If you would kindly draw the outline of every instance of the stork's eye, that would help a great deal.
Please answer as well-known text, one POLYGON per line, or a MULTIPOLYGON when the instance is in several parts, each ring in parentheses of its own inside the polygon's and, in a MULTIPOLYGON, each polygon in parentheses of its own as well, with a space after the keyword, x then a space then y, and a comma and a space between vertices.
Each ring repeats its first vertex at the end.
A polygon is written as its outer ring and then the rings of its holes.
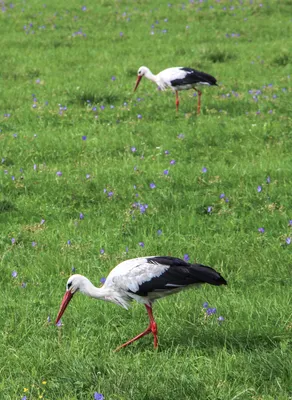
POLYGON ((72 285, 72 282, 69 282, 67 286, 68 291, 71 287, 72 285))

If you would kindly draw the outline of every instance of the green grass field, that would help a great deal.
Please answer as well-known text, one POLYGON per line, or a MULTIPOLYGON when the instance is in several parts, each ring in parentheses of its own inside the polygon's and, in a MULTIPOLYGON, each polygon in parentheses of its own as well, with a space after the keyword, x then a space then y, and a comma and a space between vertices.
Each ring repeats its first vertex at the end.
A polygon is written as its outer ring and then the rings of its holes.
POLYGON ((1 260, 0 265, 0 400, 88 400, 98 392, 107 400, 169 400, 174 399, 207 400, 292 400, 291 236, 292 222, 291 184, 292 120, 291 52, 289 41, 292 31, 292 1, 261 0, 241 1, 213 0, 176 2, 147 0, 127 1, 57 1, 17 0, 12 3, 0 0, 0 40, 1 56, 0 79, 0 223, 1 260), (97 284, 116 265, 124 259, 147 255, 168 255, 183 257, 187 254, 192 260, 214 267, 228 280, 227 288, 206 286, 170 297, 157 303, 153 310, 158 324, 160 345, 158 351, 153 351, 153 340, 150 335, 116 354, 112 350, 147 327, 148 322, 144 307, 135 303, 129 312, 110 304, 76 295, 62 319, 63 327, 56 327, 53 323, 73 267, 97 284), (144 64, 155 73, 172 66, 190 66, 214 75, 220 86, 203 89, 201 116, 196 115, 197 97, 190 91, 181 93, 180 112, 175 114, 175 96, 170 92, 158 92, 152 82, 143 79, 137 92, 133 94, 137 70, 144 64), (204 301, 217 308, 216 314, 207 317, 203 307, 204 301))

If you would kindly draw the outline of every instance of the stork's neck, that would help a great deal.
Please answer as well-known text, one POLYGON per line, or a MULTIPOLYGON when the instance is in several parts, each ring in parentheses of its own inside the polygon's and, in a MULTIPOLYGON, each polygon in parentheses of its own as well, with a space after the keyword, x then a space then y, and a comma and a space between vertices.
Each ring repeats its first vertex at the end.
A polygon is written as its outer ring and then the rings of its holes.
POLYGON ((108 300, 109 296, 110 298, 112 293, 111 289, 107 289, 103 287, 99 288, 98 288, 91 283, 86 277, 83 282, 83 284, 80 288, 80 292, 90 297, 98 299, 107 300, 108 300))
POLYGON ((157 75, 155 75, 149 70, 151 69, 147 69, 147 70, 144 76, 148 79, 156 83, 157 83, 157 75))

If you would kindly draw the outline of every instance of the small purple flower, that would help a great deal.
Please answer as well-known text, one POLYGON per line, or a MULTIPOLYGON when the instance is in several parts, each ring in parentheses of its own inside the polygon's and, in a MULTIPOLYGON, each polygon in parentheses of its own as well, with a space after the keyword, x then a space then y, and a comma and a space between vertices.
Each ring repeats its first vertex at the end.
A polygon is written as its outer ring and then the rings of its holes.
POLYGON ((157 186, 153 183, 149 183, 151 184, 149 185, 151 189, 155 189, 156 187, 157 186))
POLYGON ((267 112, 270 114, 274 113, 273 112, 273 110, 271 109, 267 112))
POLYGON ((62 177, 62 172, 61 171, 57 171, 56 174, 56 175, 60 177, 61 175, 62 177))
POLYGON ((123 32, 121 32, 119 34, 121 38, 123 36, 123 32))
POLYGON ((107 193, 107 189, 105 187, 103 190, 104 193, 107 193))
POLYGON ((176 161, 175 160, 171 160, 170 163, 171 165, 175 165, 176 163, 176 161))
POLYGON ((185 135, 181 133, 181 135, 180 133, 177 137, 180 139, 184 139, 185 135))
POLYGON ((137 117, 138 119, 142 119, 142 115, 140 114, 138 114, 137 117))
POLYGON ((266 179, 266 183, 268 184, 272 181, 271 180, 269 175, 266 179))
POLYGON ((101 247, 100 252, 101 255, 104 254, 105 250, 102 248, 101 247))
POLYGON ((263 233, 265 232, 265 230, 262 226, 261 228, 258 228, 258 232, 263 233))
POLYGON ((207 211, 209 213, 213 212, 212 211, 212 206, 208 206, 207 211))
POLYGON ((34 240, 32 243, 32 247, 35 247, 37 244, 34 240))
POLYGON ((114 192, 113 191, 109 191, 108 193, 108 197, 112 197, 114 194, 114 192))
POLYGON ((86 9, 86 6, 83 6, 82 9, 82 11, 86 11, 87 7, 86 9))
POLYGON ((104 277, 103 276, 100 280, 100 283, 104 284, 106 282, 106 278, 104 277))
POLYGON ((42 225, 46 222, 45 221, 43 218, 40 223, 40 225, 42 225))
POLYGON ((163 172, 164 175, 168 175, 169 174, 169 170, 167 169, 166 168, 163 172))
POLYGON ((14 270, 11 275, 13 278, 16 278, 18 275, 17 271, 14 270))
POLYGON ((219 323, 225 322, 223 321, 225 320, 223 316, 219 316, 218 319, 217 319, 219 323))
POLYGON ((100 393, 96 392, 94 394, 94 400, 104 400, 104 396, 100 393))
POLYGON ((63 324, 61 320, 59 320, 56 324, 57 327, 59 327, 63 326, 63 324))
POLYGON ((97 107, 92 107, 92 111, 94 111, 94 113, 97 109, 97 107))
POLYGON ((100 108, 102 110, 106 109, 105 108, 105 106, 101 105, 100 108))
POLYGON ((144 248, 145 245, 144 242, 140 242, 138 243, 140 247, 144 248))
POLYGON ((205 167, 202 168, 202 173, 206 173, 207 172, 207 168, 205 167))
POLYGON ((27 396, 24 396, 20 399, 23 400, 27 400, 27 396))
POLYGON ((223 193, 221 193, 219 197, 221 199, 225 198, 225 194, 223 193))
POLYGON ((84 215, 85 214, 81 213, 79 215, 80 220, 83 220, 84 219, 84 215))
POLYGON ((82 139, 84 142, 87 138, 88 137, 84 135, 83 137, 82 135, 82 139))
POLYGON ((183 256, 184 261, 188 262, 190 258, 188 254, 184 254, 184 258, 183 256))
POLYGON ((165 155, 168 155, 169 153, 168 149, 167 151, 166 149, 164 152, 165 155))
POLYGON ((209 315, 212 315, 216 313, 217 309, 215 308, 207 308, 206 312, 208 316, 209 315))
POLYGON ((16 240, 15 238, 12 238, 11 241, 12 244, 15 244, 16 240))
POLYGON ((15 179, 15 176, 11 176, 11 178, 14 182, 15 179))
POLYGON ((116 79, 115 75, 114 77, 113 75, 111 78, 112 81, 115 81, 116 79))
POLYGON ((86 179, 89 179, 91 177, 90 174, 86 174, 86 179))
POLYGON ((160 229, 158 230, 157 231, 157 235, 160 236, 162 235, 162 230, 160 229))
POLYGON ((260 193, 262 191, 262 187, 260 185, 257 187, 257 191, 260 193))
POLYGON ((47 322, 50 323, 51 321, 51 319, 49 315, 47 318, 47 322))
POLYGON ((206 309, 208 308, 208 302, 204 302, 203 304, 203 308, 206 309))
POLYGON ((37 164, 34 164, 33 169, 36 170, 37 170, 37 164))
POLYGON ((71 240, 68 240, 67 243, 69 245, 71 245, 71 240))
POLYGON ((291 237, 287 237, 286 240, 285 240, 287 245, 290 245, 291 243, 291 237))
POLYGON ((292 225, 292 220, 290 220, 288 226, 291 227, 292 225))
POLYGON ((134 152, 136 152, 136 147, 131 147, 131 151, 134 152))
POLYGON ((75 273, 76 271, 76 269, 73 265, 71 268, 71 271, 75 273))

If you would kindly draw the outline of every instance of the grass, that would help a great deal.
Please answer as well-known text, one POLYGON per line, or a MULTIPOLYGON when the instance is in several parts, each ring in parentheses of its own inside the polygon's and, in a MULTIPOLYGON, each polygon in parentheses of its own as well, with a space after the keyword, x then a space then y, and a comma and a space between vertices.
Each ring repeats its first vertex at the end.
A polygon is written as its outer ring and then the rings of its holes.
POLYGON ((1 260, 0 325, 0 399, 28 399, 66 400, 93 399, 94 392, 102 393, 106 400, 228 399, 283 400, 292 399, 291 355, 291 246, 285 242, 291 235, 291 79, 291 57, 286 39, 291 35, 291 2, 243 2, 215 1, 175 3, 148 1, 51 1, 45 6, 39 0, 1 4, 0 21, 1 70, 0 123, 1 156, 0 183, 1 260), (76 296, 63 317, 63 328, 56 328, 47 318, 54 319, 72 267, 96 283, 123 259, 155 254, 181 257, 189 253, 190 259, 215 267, 228 281, 228 287, 204 287, 174 296, 157 303, 154 312, 158 322, 160 347, 154 352, 151 336, 116 354, 113 349, 145 328, 147 320, 144 308, 136 304, 127 312, 112 305, 76 296), (220 85, 203 91, 202 115, 196 116, 196 99, 191 92, 182 92, 179 114, 175 114, 175 100, 171 92, 159 93, 150 81, 143 80, 136 94, 132 93, 138 68, 145 64, 155 73, 170 66, 183 65, 197 68, 216 76, 220 85), (202 306, 205 301, 218 310, 216 315, 206 318, 202 306), (144 214, 132 205, 137 201, 149 206, 144 214), (219 314, 225 317, 224 323, 218 325, 219 314))

